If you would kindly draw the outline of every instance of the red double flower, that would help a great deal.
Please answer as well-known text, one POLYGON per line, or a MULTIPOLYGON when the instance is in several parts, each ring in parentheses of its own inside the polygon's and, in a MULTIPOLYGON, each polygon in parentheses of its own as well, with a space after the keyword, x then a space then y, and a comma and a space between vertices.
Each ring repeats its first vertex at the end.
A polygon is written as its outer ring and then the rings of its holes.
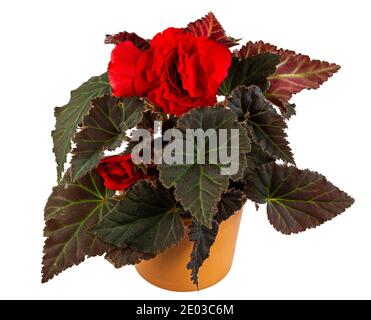
POLYGON ((231 62, 231 54, 228 48, 222 44, 204 37, 197 37, 182 29, 170 28, 157 35, 151 40, 149 49, 143 51, 139 49, 130 41, 125 41, 117 45, 112 52, 111 59, 108 70, 113 95, 119 97, 127 97, 131 96, 148 97, 151 102, 161 108, 165 113, 177 115, 181 115, 191 109, 215 104, 218 88, 227 75, 231 62))
POLYGON ((103 178, 105 187, 112 190, 117 190, 122 191, 128 188, 138 181, 144 178, 143 174, 139 171, 132 161, 131 158, 131 154, 128 155, 107 157, 101 160, 97 168, 98 174, 103 178))

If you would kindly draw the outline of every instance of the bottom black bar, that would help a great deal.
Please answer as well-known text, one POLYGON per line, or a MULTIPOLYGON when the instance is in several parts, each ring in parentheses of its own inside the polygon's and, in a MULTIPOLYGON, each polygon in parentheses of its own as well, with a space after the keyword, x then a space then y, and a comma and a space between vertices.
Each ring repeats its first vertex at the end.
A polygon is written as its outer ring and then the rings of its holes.
POLYGON ((219 319, 242 319, 242 301, 230 301, 220 300, 222 301, 215 300, 211 301, 209 300, 205 301, 201 300, 187 301, 172 300, 162 301, 161 300, 157 301, 152 300, 150 301, 125 301, 127 307, 130 306, 130 314, 142 318, 151 319, 152 317, 168 319, 175 319, 197 317, 197 319, 208 319, 212 318, 219 319))

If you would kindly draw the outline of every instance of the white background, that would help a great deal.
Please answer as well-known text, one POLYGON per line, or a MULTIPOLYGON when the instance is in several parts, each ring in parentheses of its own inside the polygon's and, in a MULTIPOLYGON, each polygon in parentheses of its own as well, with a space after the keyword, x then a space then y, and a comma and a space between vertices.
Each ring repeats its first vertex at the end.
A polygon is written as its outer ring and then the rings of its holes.
POLYGON ((173 1, 67 1, 12 1, 0 1, 1 70, 0 125, 1 152, 0 163, 1 212, 0 229, 0 298, 61 299, 231 299, 371 298, 371 274, 370 149, 371 112, 370 99, 370 1, 283 1, 210 1, 173 1), (147 38, 170 26, 182 27, 212 10, 231 36, 248 40, 262 40, 321 59, 340 64, 343 69, 318 90, 302 92, 293 98, 299 114, 291 120, 288 133, 298 166, 315 170, 325 174, 329 180, 346 191, 356 199, 355 205, 345 213, 325 225, 298 235, 285 236, 275 231, 268 222, 263 207, 256 213, 251 203, 246 206, 242 222, 234 265, 228 276, 216 286, 197 293, 175 293, 156 288, 140 278, 132 267, 116 270, 102 258, 91 258, 79 266, 70 269, 46 284, 40 283, 43 218, 43 207, 56 181, 55 166, 50 133, 54 126, 53 107, 66 104, 70 91, 92 76, 105 72, 112 47, 103 44, 105 34, 128 30, 147 38))

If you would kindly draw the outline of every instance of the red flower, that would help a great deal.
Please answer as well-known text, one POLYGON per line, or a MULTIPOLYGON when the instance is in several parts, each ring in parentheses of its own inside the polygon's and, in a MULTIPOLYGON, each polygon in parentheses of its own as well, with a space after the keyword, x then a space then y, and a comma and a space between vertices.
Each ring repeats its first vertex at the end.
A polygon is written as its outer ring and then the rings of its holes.
POLYGON ((118 44, 112 52, 111 62, 108 69, 110 82, 114 96, 147 96, 153 103, 162 108, 165 113, 181 115, 190 109, 205 106, 214 105, 216 101, 216 94, 221 83, 227 75, 231 62, 231 54, 228 48, 224 45, 204 37, 196 37, 182 29, 170 28, 152 38, 149 50, 142 51, 136 48, 132 42, 126 41, 118 44))
POLYGON ((137 169, 131 160, 131 155, 125 155, 121 156, 113 156, 102 159, 97 167, 97 171, 99 175, 103 178, 105 187, 112 190, 118 190, 122 191, 128 188, 135 183, 143 178, 143 176, 137 169))

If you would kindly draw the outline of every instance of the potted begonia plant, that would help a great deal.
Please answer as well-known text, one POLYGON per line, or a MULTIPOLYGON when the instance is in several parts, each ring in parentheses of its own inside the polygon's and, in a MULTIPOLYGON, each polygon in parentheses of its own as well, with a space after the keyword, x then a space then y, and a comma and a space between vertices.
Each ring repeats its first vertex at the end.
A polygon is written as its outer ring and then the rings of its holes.
POLYGON ((81 263, 88 257, 103 256, 117 268, 133 263, 144 278, 160 287, 177 291, 187 291, 205 288, 221 280, 231 267, 243 206, 248 199, 258 204, 266 204, 268 219, 275 228, 284 234, 298 233, 317 226, 337 216, 353 203, 353 199, 328 181, 319 173, 297 168, 285 132, 288 121, 297 111, 290 97, 304 89, 315 89, 340 69, 338 65, 311 59, 307 56, 262 42, 248 42, 237 50, 240 40, 228 36, 213 14, 209 14, 183 28, 169 28, 147 40, 134 33, 123 32, 106 36, 105 43, 114 45, 107 72, 90 79, 71 93, 71 98, 66 105, 55 109, 56 126, 52 134, 57 165, 58 184, 48 199, 45 210, 45 238, 42 279, 46 282, 67 268, 81 263), (65 170, 66 158, 71 153, 70 167, 65 170))

